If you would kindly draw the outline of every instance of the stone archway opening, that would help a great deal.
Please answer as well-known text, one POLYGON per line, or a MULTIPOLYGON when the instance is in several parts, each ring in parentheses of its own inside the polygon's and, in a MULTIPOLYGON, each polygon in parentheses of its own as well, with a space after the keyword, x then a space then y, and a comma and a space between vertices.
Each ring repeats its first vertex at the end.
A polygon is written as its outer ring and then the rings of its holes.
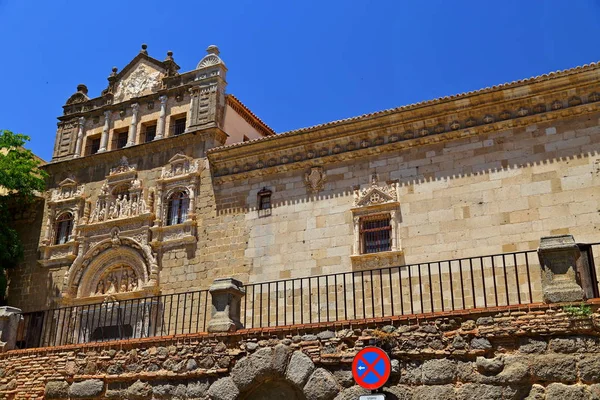
POLYGON ((306 395, 294 385, 282 379, 277 379, 273 380, 265 381, 241 394, 239 398, 241 400, 279 400, 283 399, 288 400, 306 400, 306 395))

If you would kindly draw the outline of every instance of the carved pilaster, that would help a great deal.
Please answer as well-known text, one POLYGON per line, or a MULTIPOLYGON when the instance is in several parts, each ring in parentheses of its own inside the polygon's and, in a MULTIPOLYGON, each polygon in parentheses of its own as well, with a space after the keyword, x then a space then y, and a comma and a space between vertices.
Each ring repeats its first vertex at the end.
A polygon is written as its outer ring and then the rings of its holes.
POLYGON ((126 146, 131 146, 135 144, 137 132, 138 113, 139 109, 139 104, 135 103, 136 104, 132 104, 132 117, 130 127, 128 133, 128 140, 126 146))
POLYGON ((162 139, 165 135, 166 113, 166 105, 168 98, 165 94, 159 97, 159 98, 161 105, 159 117, 157 127, 157 132, 154 140, 162 139))
POLYGON ((98 151, 99 152, 103 152, 107 150, 108 143, 109 127, 110 123, 111 111, 106 110, 104 113, 105 120, 103 130, 101 137, 100 147, 98 151))
POLYGON ((76 158, 81 156, 81 147, 84 134, 84 130, 85 118, 81 116, 78 120, 78 133, 76 143, 75 152, 72 158, 76 158))

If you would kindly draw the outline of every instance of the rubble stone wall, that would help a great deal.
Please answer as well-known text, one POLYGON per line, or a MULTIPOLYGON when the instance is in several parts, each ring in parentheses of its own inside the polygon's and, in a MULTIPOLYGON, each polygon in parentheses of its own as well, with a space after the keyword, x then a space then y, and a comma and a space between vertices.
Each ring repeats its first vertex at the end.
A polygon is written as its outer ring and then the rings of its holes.
POLYGON ((392 359, 392 376, 383 390, 388 399, 600 399, 600 315, 596 304, 568 308, 539 306, 529 309, 507 308, 485 313, 432 315, 423 319, 370 320, 351 324, 321 325, 239 331, 233 334, 156 338, 45 349, 13 351, 0 355, 0 397, 6 399, 163 399, 167 400, 300 399, 325 399, 350 400, 368 392, 355 385, 350 369, 354 355, 365 346, 376 345, 386 350, 392 359))

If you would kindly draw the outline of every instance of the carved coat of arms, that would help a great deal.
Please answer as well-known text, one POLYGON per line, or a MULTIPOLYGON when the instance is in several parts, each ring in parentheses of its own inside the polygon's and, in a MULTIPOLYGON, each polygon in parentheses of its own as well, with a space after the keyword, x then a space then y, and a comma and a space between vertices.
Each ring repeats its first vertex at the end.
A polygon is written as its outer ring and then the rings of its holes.
POLYGON ((305 173, 305 182, 310 191, 314 193, 318 192, 323 189, 326 178, 325 174, 322 167, 311 167, 310 171, 305 173))

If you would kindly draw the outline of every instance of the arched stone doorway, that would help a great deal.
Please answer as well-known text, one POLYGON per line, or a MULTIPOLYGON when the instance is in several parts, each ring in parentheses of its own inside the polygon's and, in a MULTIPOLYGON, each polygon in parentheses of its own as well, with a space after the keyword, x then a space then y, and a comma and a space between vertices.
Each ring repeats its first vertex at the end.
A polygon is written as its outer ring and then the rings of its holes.
POLYGON ((280 399, 289 400, 306 400, 306 396, 294 385, 284 380, 277 379, 279 380, 266 381, 254 388, 241 394, 239 398, 241 400, 282 400, 280 399))

